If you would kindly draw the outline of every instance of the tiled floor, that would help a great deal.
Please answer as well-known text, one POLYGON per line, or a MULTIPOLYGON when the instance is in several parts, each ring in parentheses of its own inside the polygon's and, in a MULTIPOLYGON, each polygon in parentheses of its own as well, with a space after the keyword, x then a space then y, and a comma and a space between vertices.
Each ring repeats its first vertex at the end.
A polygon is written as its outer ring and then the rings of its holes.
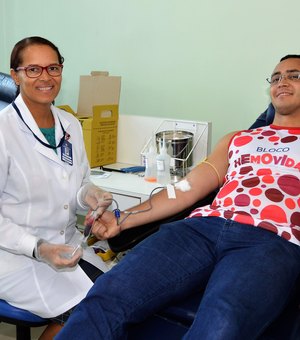
MULTIPOLYGON (((0 340, 15 340, 16 338, 16 333, 15 326, 13 325, 8 324, 4 323, 0 323, 0 340)), ((43 331, 45 327, 44 325, 43 327, 39 327, 31 328, 31 339, 33 340, 37 340, 43 331)))

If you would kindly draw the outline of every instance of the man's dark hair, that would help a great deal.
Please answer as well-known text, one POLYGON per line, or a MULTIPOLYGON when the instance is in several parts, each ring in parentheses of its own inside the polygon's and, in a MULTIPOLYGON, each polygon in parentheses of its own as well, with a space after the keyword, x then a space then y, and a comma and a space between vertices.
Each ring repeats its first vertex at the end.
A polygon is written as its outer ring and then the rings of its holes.
POLYGON ((280 59, 280 63, 281 62, 287 59, 294 58, 299 58, 300 60, 300 55, 294 54, 289 54, 285 56, 280 59))

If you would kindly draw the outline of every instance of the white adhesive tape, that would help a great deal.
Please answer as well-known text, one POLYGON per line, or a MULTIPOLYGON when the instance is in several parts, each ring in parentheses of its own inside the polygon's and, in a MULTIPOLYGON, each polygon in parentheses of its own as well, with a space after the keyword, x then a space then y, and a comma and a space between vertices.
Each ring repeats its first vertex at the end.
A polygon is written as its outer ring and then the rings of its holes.
POLYGON ((167 185, 167 190, 168 198, 171 199, 176 199, 176 195, 174 186, 170 184, 167 185))

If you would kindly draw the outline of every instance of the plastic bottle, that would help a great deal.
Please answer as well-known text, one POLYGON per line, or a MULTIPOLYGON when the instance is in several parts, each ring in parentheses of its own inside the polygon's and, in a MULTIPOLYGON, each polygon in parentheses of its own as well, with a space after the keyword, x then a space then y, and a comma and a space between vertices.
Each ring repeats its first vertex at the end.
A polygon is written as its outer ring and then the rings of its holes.
POLYGON ((157 182, 163 185, 169 184, 171 182, 170 169, 170 160, 171 158, 167 151, 165 140, 164 136, 163 138, 163 142, 162 146, 160 143, 160 151, 159 156, 158 154, 156 158, 157 174, 157 182))
POLYGON ((156 146, 155 148, 152 142, 151 144, 147 153, 146 153, 144 161, 145 161, 145 174, 144 179, 147 181, 152 182, 156 182, 157 178, 156 171, 156 156, 157 158, 156 146))

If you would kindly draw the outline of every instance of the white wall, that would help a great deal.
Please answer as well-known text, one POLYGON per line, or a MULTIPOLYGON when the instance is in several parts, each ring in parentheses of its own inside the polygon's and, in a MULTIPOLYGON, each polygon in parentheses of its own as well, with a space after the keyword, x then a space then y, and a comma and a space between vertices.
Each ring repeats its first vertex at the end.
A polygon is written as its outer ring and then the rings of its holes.
POLYGON ((120 114, 165 117, 202 121, 212 121, 213 135, 213 144, 226 132, 247 127, 267 105, 269 101, 267 84, 265 80, 281 57, 289 53, 300 53, 299 35, 300 25, 297 15, 300 11, 300 2, 296 0, 285 2, 277 0, 185 0, 103 0, 69 1, 53 0, 44 4, 37 0, 0 0, 0 52, 0 71, 8 71, 10 51, 15 43, 23 37, 31 35, 42 35, 57 44, 65 58, 64 79, 62 91, 57 100, 57 104, 69 104, 76 109, 80 74, 87 74, 92 70, 108 70, 113 75, 122 75, 122 85, 120 107, 120 114))

